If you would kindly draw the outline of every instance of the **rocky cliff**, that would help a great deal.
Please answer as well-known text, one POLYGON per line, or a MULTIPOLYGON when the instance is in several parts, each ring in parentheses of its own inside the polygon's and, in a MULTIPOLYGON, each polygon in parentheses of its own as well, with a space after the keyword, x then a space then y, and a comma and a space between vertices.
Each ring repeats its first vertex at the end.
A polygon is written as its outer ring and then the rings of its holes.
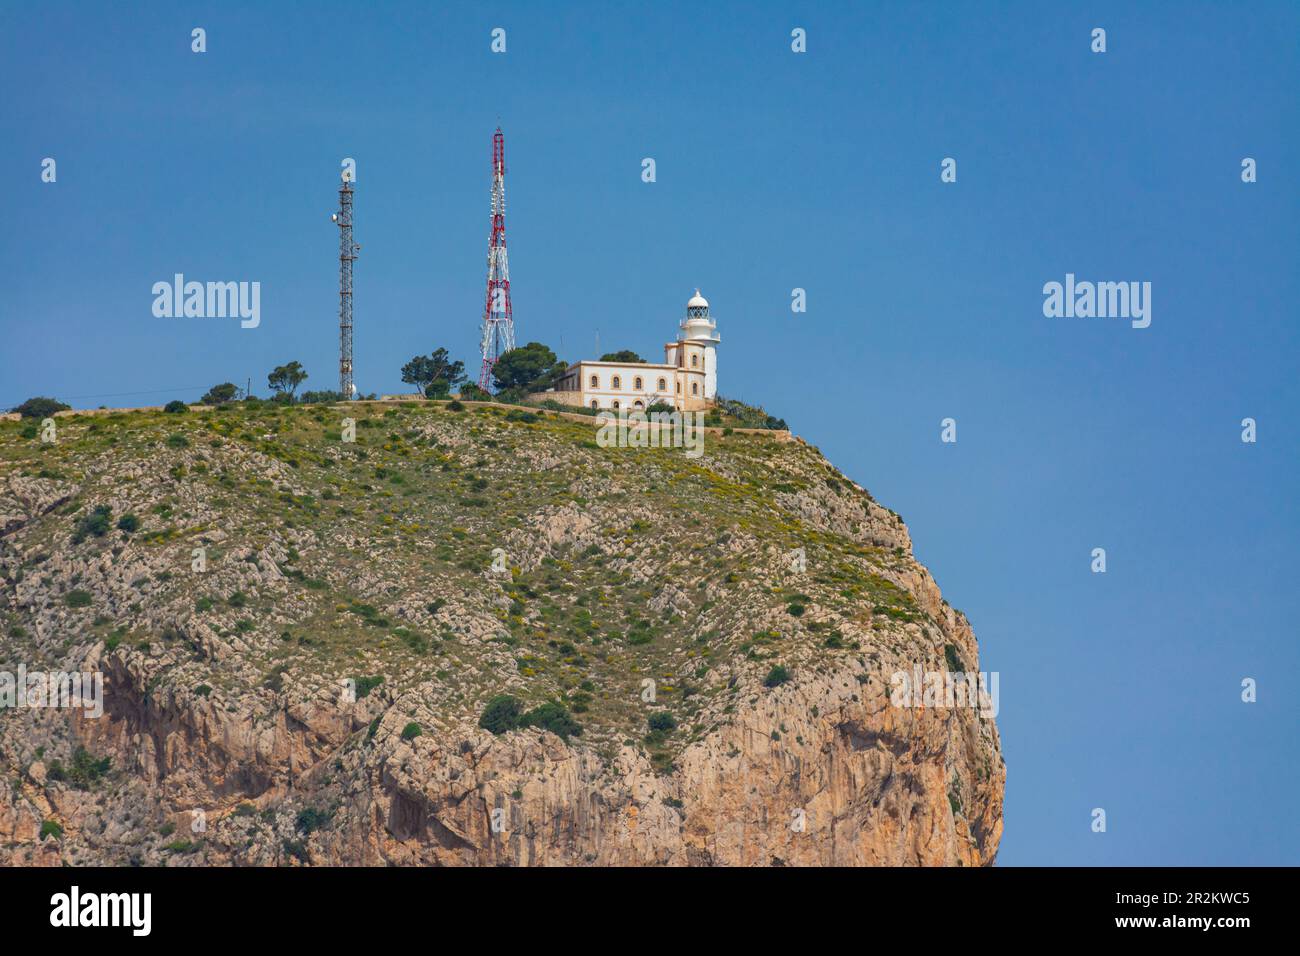
POLYGON ((600 448, 594 423, 475 405, 365 403, 352 408, 233 406, 202 412, 60 416, 54 443, 23 422, 0 422, 0 672, 64 671, 103 675, 103 708, 13 706, 0 712, 0 861, 7 864, 498 865, 990 865, 998 848, 1005 769, 992 716, 973 707, 899 704, 893 673, 978 671, 978 648, 970 628, 915 559, 904 523, 802 441, 775 434, 710 433, 698 459, 672 448, 600 448))

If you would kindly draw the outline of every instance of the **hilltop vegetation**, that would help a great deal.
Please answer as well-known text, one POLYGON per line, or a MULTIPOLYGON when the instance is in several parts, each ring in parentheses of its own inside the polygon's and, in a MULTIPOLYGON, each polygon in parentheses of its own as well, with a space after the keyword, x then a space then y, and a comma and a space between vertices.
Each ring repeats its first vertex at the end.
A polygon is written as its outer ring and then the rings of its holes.
MULTIPOLYGON (((15 422, 0 423, 0 563, 8 596, 2 614, 5 667, 21 660, 69 667, 96 660, 119 681, 118 694, 142 694, 144 712, 248 716, 340 705, 357 728, 340 738, 340 765, 359 768, 409 748, 438 747, 473 730, 502 746, 548 732, 596 757, 607 775, 623 760, 642 760, 660 777, 675 774, 687 749, 704 743, 785 685, 828 680, 844 668, 865 675, 889 659, 925 660, 940 668, 962 618, 923 592, 929 577, 914 563, 903 523, 805 444, 763 435, 709 434, 701 460, 672 449, 599 449, 591 425, 536 411, 523 415, 471 403, 358 403, 346 405, 224 404, 197 414, 149 412, 59 417, 57 442, 43 443, 15 422)), ((126 784, 140 757, 104 730, 103 749, 114 757, 98 787, 126 784)), ((19 777, 34 758, 28 741, 6 736, 0 756, 19 777)), ((73 734, 53 732, 45 744, 67 764, 79 745, 73 734)), ((311 797, 347 804, 349 790, 320 784, 311 797)))

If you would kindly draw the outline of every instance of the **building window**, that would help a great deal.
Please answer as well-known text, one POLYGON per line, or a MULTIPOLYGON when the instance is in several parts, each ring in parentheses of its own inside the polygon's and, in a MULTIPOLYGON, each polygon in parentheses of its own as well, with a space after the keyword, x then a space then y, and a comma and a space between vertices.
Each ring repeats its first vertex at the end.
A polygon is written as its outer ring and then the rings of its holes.
POLYGON ((637 409, 643 409, 645 404, 640 400, 635 400, 633 407, 637 409))
POLYGON ((611 381, 611 389, 621 389, 621 381, 619 376, 615 375, 611 381))
POLYGON ((666 380, 663 378, 659 378, 657 384, 657 390, 661 392, 666 390, 666 380))
POLYGON ((698 383, 692 383, 692 395, 699 395, 699 387, 698 383))
POLYGON ((590 388, 599 388, 599 380, 597 375, 594 374, 590 376, 590 388))
POLYGON ((611 404, 612 408, 616 410, 620 408, 620 402, 617 400, 613 400, 611 404))
POLYGON ((643 382, 642 378, 638 376, 634 378, 634 390, 641 390, 643 387, 643 382))
POLYGON ((598 409, 598 401, 593 399, 590 404, 591 409, 598 409))
POLYGON ((676 383, 676 392, 679 393, 681 392, 681 383, 680 381, 676 383))

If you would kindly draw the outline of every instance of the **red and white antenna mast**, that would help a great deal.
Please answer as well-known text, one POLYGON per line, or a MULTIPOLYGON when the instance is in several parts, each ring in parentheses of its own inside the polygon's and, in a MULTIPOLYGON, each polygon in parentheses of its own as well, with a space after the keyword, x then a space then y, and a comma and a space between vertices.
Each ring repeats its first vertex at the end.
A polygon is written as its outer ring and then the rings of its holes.
POLYGON ((505 232, 504 141, 502 130, 498 127, 493 138, 493 180, 491 198, 491 232, 487 263, 487 285, 481 344, 482 362, 478 386, 486 390, 490 388, 492 367, 501 354, 515 347, 505 232))

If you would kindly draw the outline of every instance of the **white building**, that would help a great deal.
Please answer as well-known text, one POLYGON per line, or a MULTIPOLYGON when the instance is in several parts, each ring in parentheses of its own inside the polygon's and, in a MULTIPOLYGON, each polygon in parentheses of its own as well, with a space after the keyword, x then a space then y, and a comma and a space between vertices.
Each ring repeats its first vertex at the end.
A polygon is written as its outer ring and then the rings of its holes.
POLYGON ((676 340, 665 344, 665 363, 627 363, 596 361, 580 361, 570 366, 554 390, 532 396, 595 409, 644 409, 659 402, 681 410, 697 410, 705 408, 715 400, 717 389, 717 368, 716 347, 720 341, 708 303, 697 290, 690 300, 676 340))

